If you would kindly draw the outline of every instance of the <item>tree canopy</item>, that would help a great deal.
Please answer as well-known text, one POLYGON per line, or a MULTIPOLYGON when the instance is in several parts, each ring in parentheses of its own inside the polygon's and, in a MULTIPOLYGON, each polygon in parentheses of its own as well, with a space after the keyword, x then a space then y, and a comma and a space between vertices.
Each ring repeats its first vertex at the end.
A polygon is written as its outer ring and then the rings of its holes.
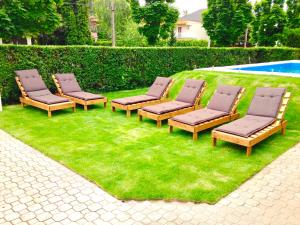
POLYGON ((138 0, 129 0, 131 5, 132 19, 139 25, 138 29, 140 33, 146 37, 149 45, 154 45, 161 39, 166 39, 170 37, 174 29, 179 16, 178 10, 170 5, 170 3, 174 3, 175 0, 146 0, 144 6, 141 6, 138 0))
POLYGON ((280 40, 285 26, 287 21, 286 17, 286 13, 284 11, 284 0, 264 0, 256 3, 254 9, 255 15, 255 19, 253 23, 252 42, 259 45, 264 46, 273 46, 280 40))
POLYGON ((211 40, 213 45, 220 46, 232 46, 236 44, 241 36, 244 34, 248 26, 252 20, 252 7, 248 0, 208 0, 208 9, 203 15, 204 28, 205 28, 211 40))
POLYGON ((32 37, 36 36, 41 33, 47 34, 48 33, 52 33, 60 24, 61 18, 57 10, 57 6, 62 2, 59 0, 50 0, 46 1, 40 0, 3 0, 1 6, 1 27, 5 26, 5 24, 9 26, 6 34, 9 36, 17 35, 23 37, 32 37))
POLYGON ((287 0, 286 3, 288 8, 287 9, 287 26, 290 28, 300 28, 300 1, 298 0, 287 0))
POLYGON ((62 16, 63 20, 63 35, 65 39, 64 42, 69 45, 83 45, 92 43, 91 33, 89 29, 89 23, 88 0, 65 0, 62 6, 59 10, 62 16))

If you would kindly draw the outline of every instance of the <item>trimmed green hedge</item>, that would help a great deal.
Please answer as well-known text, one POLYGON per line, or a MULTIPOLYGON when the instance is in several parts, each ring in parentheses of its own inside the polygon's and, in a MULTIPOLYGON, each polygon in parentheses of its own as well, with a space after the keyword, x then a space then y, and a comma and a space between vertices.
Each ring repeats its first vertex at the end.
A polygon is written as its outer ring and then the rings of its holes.
POLYGON ((183 40, 177 40, 175 46, 178 47, 186 47, 191 46, 196 47, 194 46, 201 47, 208 47, 208 41, 204 40, 187 40, 181 39, 183 40))
POLYGON ((90 91, 98 92, 127 89, 149 86, 153 81, 156 76, 168 76, 181 71, 213 66, 220 66, 271 61, 281 60, 300 59, 300 49, 284 48, 206 48, 189 47, 179 48, 117 48, 103 47, 81 46, 28 46, 2 45, 0 48, 0 89, 2 89, 2 96, 4 103, 16 102, 20 93, 15 82, 14 70, 37 68, 51 91, 55 90, 51 75, 55 73, 74 72, 83 89, 90 91))

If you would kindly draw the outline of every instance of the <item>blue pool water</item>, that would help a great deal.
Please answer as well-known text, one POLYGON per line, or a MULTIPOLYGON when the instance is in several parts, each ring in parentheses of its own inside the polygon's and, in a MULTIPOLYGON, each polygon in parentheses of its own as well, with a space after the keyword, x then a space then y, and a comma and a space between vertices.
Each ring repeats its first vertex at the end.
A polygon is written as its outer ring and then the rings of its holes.
POLYGON ((241 67, 231 68, 234 70, 253 71, 262 72, 274 72, 285 73, 300 74, 300 62, 285 62, 287 63, 282 62, 282 63, 267 65, 259 65, 253 66, 241 67))

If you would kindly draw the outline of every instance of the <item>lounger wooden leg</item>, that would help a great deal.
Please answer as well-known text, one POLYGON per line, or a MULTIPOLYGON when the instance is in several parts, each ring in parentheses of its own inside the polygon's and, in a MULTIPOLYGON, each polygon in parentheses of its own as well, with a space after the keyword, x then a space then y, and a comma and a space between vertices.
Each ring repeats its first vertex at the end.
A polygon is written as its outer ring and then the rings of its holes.
POLYGON ((131 116, 131 111, 130 110, 126 110, 126 114, 128 118, 129 117, 131 116))
POLYGON ((48 110, 48 116, 49 118, 52 117, 52 114, 51 110, 48 110))
POLYGON ((281 135, 285 135, 286 133, 286 125, 283 125, 281 131, 281 135))
POLYGON ((250 156, 252 151, 252 146, 248 146, 247 149, 247 154, 246 152, 247 156, 250 156))
POLYGON ((169 133, 172 133, 173 131, 173 126, 169 126, 169 133))
POLYGON ((142 115, 138 115, 139 119, 139 121, 142 121, 143 120, 143 116, 142 115))
POLYGON ((21 102, 20 101, 22 108, 24 108, 24 104, 25 103, 21 102))
POLYGON ((161 128, 162 125, 162 121, 161 120, 157 120, 157 128, 161 128))
POLYGON ((84 110, 87 111, 88 110, 88 106, 86 105, 84 105, 84 110))
POLYGON ((214 136, 212 139, 212 143, 213 147, 215 147, 217 143, 217 140, 214 136))
POLYGON ((73 114, 75 111, 76 113, 76 106, 72 107, 73 114))
POLYGON ((104 108, 108 107, 107 106, 107 102, 104 102, 104 108))
POLYGON ((111 108, 112 112, 115 112, 116 110, 116 109, 113 105, 111 108))
POLYGON ((198 138, 198 132, 193 132, 193 139, 195 142, 198 138))

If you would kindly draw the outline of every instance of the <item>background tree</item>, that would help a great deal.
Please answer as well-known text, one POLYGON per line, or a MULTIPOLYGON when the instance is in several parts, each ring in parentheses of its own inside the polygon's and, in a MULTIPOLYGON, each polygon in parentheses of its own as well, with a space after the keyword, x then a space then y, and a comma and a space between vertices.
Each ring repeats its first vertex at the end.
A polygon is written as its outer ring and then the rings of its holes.
POLYGON ((203 13, 203 18, 204 26, 213 44, 217 46, 234 46, 238 41, 241 36, 243 36, 249 24, 252 20, 252 7, 250 2, 246 0, 208 0, 208 10, 203 13))
MULTIPOLYGON (((2 38, 9 38, 13 35, 14 31, 14 26, 11 21, 11 20, 5 11, 5 10, 6 9, 2 8, 0 10, 0 44, 4 43, 3 42, 2 38)), ((1 4, 0 7, 2 7, 1 4)))
POLYGON ((154 45, 161 39, 165 39, 169 38, 171 34, 174 29, 179 16, 179 11, 169 4, 174 3, 175 0, 146 0, 144 6, 141 6, 138 0, 130 0, 132 16, 133 20, 139 25, 138 29, 140 33, 146 37, 149 45, 154 45))
MULTIPOLYGON (((99 38, 106 39, 110 39, 111 37, 111 0, 94 0, 94 12, 99 21, 98 30, 98 34, 99 38)), ((125 0, 116 0, 115 3, 115 9, 116 7, 115 16, 116 28, 117 36, 122 34, 126 31, 127 24, 132 22, 131 15, 130 7, 129 3, 125 0)))
POLYGON ((252 36, 252 43, 263 46, 273 46, 282 38, 282 34, 286 23, 286 14, 284 11, 284 0, 263 0, 260 2, 256 3, 254 10, 255 14, 255 19, 252 27, 253 31, 252 36))
POLYGON ((288 8, 287 9, 287 26, 290 28, 300 28, 300 1, 298 0, 287 0, 286 3, 288 8))
POLYGON ((14 26, 14 35, 21 37, 26 37, 28 44, 31 44, 31 38, 36 37, 40 34, 44 34, 51 33, 60 25, 60 16, 57 11, 57 7, 61 2, 61 0, 46 0, 48 1, 40 0, 3 0, 3 9, 6 13, 9 19, 14 26))
POLYGON ((63 37, 65 38, 64 43, 70 45, 81 45, 92 44, 91 33, 89 29, 89 15, 88 0, 64 0, 63 5, 58 9, 61 14, 63 19, 63 37))

